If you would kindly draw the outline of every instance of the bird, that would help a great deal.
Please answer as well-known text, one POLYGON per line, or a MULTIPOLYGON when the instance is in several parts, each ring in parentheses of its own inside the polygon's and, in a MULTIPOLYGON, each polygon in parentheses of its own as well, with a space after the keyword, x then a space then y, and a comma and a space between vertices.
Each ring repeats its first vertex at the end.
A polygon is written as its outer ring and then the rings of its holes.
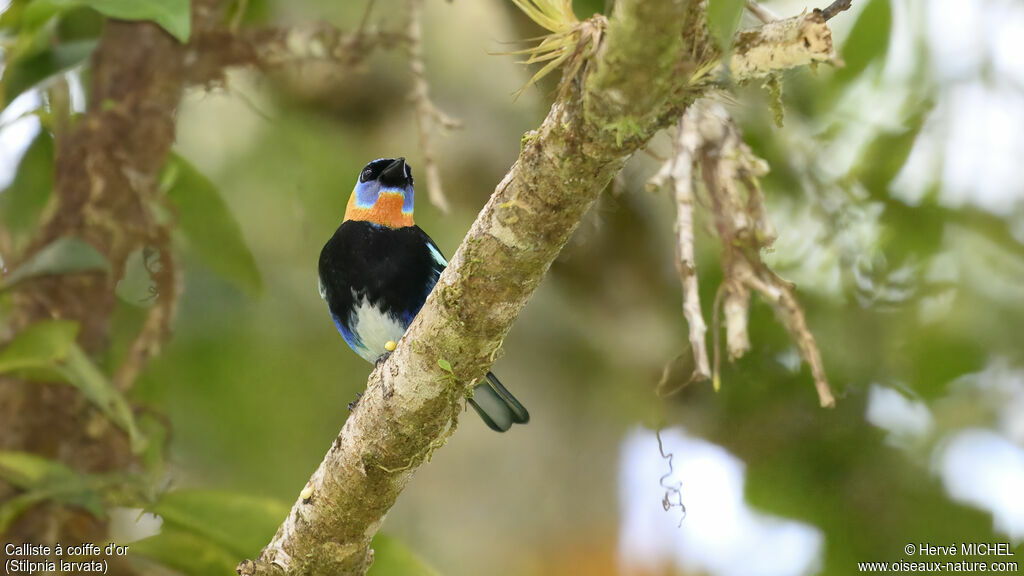
MULTIPOLYGON (((412 170, 403 157, 374 159, 363 168, 348 201, 343 221, 321 250, 318 267, 320 296, 326 303, 334 324, 349 347, 365 360, 376 364, 386 359, 422 307, 448 263, 438 246, 413 220, 414 192, 412 170)), ((476 387, 469 402, 488 427, 500 433, 515 425, 529 422, 529 412, 502 384, 493 373, 489 372, 483 382, 476 387)))

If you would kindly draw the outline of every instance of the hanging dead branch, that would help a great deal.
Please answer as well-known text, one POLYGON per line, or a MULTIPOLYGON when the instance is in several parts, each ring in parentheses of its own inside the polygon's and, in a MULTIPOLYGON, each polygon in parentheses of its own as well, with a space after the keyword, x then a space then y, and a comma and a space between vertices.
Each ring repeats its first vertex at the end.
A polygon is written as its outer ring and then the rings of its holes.
POLYGON ((700 142, 700 137, 694 122, 686 120, 687 114, 678 123, 672 149, 673 154, 663 165, 657 174, 648 181, 648 190, 655 190, 667 185, 674 191, 677 214, 675 229, 676 235, 676 266, 683 289, 683 311, 689 327, 690 350, 694 358, 692 375, 687 379, 674 382, 663 379, 663 386, 659 386, 659 395, 672 394, 691 382, 703 381, 712 377, 706 343, 706 324, 701 309, 698 279, 694 248, 695 236, 694 216, 695 202, 693 169, 700 142))
MULTIPOLYGON (((720 385, 719 318, 724 316, 727 355, 731 362, 741 358, 751 349, 748 326, 751 291, 757 292, 772 305, 793 339, 801 356, 810 366, 821 406, 832 407, 834 402, 815 340, 807 327, 803 312, 795 296, 795 287, 778 276, 761 261, 760 253, 775 241, 776 232, 767 214, 759 180, 769 169, 742 141, 741 134, 722 105, 711 100, 699 99, 688 109, 677 127, 671 155, 647 185, 652 189, 670 183, 675 191, 677 210, 677 263, 684 294, 684 314, 690 329, 690 345, 695 359, 690 382, 708 379, 705 325, 701 311, 694 254, 693 214, 695 189, 701 183, 708 192, 717 235, 721 239, 723 280, 713 305, 714 366, 711 374, 716 390, 720 385)), ((659 394, 669 394, 682 388, 679 383, 666 389, 664 380, 659 386, 659 394)))
MULTIPOLYGON (((824 407, 834 406, 835 401, 829 387, 817 345, 806 324, 803 312, 795 296, 795 287, 782 279, 763 263, 760 253, 775 241, 776 232, 768 217, 759 180, 767 171, 766 163, 755 156, 743 142, 739 131, 721 104, 708 100, 700 100, 687 112, 687 118, 696 124, 700 137, 699 160, 701 176, 710 197, 715 219, 715 228, 722 245, 723 286, 723 313, 726 326, 726 347, 731 361, 741 358, 751 348, 747 328, 751 291, 757 292, 774 307, 780 320, 790 333, 802 357, 811 368, 820 403, 824 407)), ((716 362, 713 381, 720 382, 719 367, 716 362)))
POLYGON ((426 79, 422 43, 423 0, 408 0, 407 7, 409 21, 407 29, 409 65, 413 80, 413 89, 410 97, 414 105, 419 141, 420 150, 423 157, 427 183, 428 196, 432 204, 444 213, 449 212, 449 205, 443 190, 434 144, 434 138, 438 130, 450 130, 460 127, 460 123, 442 112, 430 98, 429 84, 426 79))

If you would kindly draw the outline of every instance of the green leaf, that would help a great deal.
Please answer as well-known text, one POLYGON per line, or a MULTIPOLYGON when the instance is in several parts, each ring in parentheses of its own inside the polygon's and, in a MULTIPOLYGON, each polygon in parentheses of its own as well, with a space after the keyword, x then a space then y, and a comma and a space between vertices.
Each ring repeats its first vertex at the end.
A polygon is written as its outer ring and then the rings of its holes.
POLYGON ((123 430, 128 433, 133 452, 140 453, 147 447, 145 438, 138 429, 129 403, 77 344, 72 343, 68 349, 65 361, 56 368, 66 377, 69 383, 79 389, 81 393, 101 410, 107 418, 123 430))
POLYGON ((892 14, 889 0, 870 0, 860 14, 839 54, 846 65, 836 73, 836 79, 842 82, 849 82, 858 76, 875 60, 886 55, 890 39, 892 14))
POLYGON ((0 373, 9 372, 44 371, 48 375, 53 375, 79 389, 81 393, 101 410, 108 419, 128 433, 133 450, 139 454, 146 446, 145 438, 137 428, 130 405, 125 398, 93 363, 75 341, 78 328, 75 322, 54 320, 36 323, 21 333, 6 347, 0 353, 0 373))
POLYGON ((169 526, 186 533, 192 534, 229 552, 234 559, 233 568, 241 558, 254 556, 271 538, 280 524, 287 516, 290 509, 288 505, 279 501, 228 492, 203 490, 181 490, 166 494, 150 511, 161 516, 165 527, 169 526))
POLYGON ((153 479, 155 484, 165 478, 167 456, 165 452, 170 440, 170 431, 167 423, 159 417, 146 412, 140 415, 137 420, 138 426, 147 439, 146 447, 139 455, 139 459, 146 474, 153 479))
POLYGON ((27 47, 15 52, 9 66, 4 70, 0 85, 2 92, 0 99, 0 107, 6 107, 19 95, 44 80, 74 67, 85 61, 96 47, 97 40, 80 40, 54 44, 37 51, 32 47, 27 47))
POLYGON ((109 265, 105 257, 89 244, 80 239, 73 237, 61 237, 37 252, 15 269, 5 278, 0 283, 0 292, 4 291, 21 282, 30 278, 43 275, 76 273, 97 270, 109 270, 109 265))
POLYGON ((21 20, 26 27, 38 27, 56 16, 73 8, 84 6, 89 7, 111 18, 126 20, 147 20, 155 22, 183 43, 189 41, 191 20, 190 13, 190 0, 34 0, 25 10, 21 20))
POLYGON ((147 247, 140 247, 130 253, 124 264, 124 273, 115 288, 115 294, 124 302, 140 308, 151 308, 155 303, 155 293, 156 285, 151 275, 150 270, 154 265, 158 267, 162 265, 159 261, 158 253, 147 247))
POLYGON ((5 32, 18 30, 21 25, 21 18, 25 8, 30 0, 12 0, 0 13, 0 30, 5 32))
POLYGON ((13 180, 9 187, 0 194, 0 225, 4 226, 12 236, 26 235, 37 226, 41 214, 50 197, 53 188, 54 154, 53 137, 48 131, 41 129, 26 150, 19 164, 13 180))
POLYGON ((14 486, 24 490, 37 489, 52 484, 62 484, 78 474, 60 463, 27 452, 7 451, 0 451, 0 477, 14 486))
POLYGON ((894 132, 882 132, 867 146, 853 169, 853 175, 859 179, 873 198, 887 198, 889 184, 898 175, 908 158, 920 132, 934 105, 934 102, 914 103, 914 114, 906 120, 903 128, 894 132))
POLYGON ((740 21, 746 3, 745 0, 708 0, 707 13, 708 28, 723 54, 728 53, 731 49, 740 21))
POLYGON ((437 362, 439 367, 443 370, 449 373, 453 372, 450 362, 443 358, 439 358, 437 362))
POLYGON ((253 256, 245 243, 239 226, 213 184, 182 157, 172 153, 161 179, 168 187, 167 195, 177 208, 180 228, 187 238, 191 247, 203 263, 213 271, 233 282, 251 295, 257 294, 261 288, 260 275, 253 256))
POLYGON ((0 507, 0 534, 5 533, 12 523, 22 514, 37 504, 48 499, 47 495, 41 492, 27 492, 18 495, 4 502, 0 507))
POLYGON ((203 576, 211 574, 232 574, 242 558, 195 533, 165 524, 160 534, 132 543, 129 552, 145 557, 188 576, 203 576))
MULTIPOLYGON (((200 490, 181 490, 165 494, 149 511, 162 517, 164 526, 159 534, 132 544, 131 552, 148 558, 190 576, 232 572, 241 558, 254 557, 270 539, 289 512, 289 506, 283 502, 228 492, 200 490)), ((370 572, 371 576, 438 576, 438 574, 399 541, 379 533, 373 540, 375 560, 370 572)))
POLYGON ((427 564, 399 540, 383 534, 378 534, 374 537, 371 545, 374 551, 374 561, 367 576, 440 576, 438 572, 427 564))
POLYGON ((19 371, 29 369, 46 368, 65 358, 70 348, 74 343, 78 330, 78 323, 62 320, 36 322, 17 335, 0 353, 0 373, 19 371))
POLYGON ((189 40, 191 25, 191 13, 190 0, 79 0, 108 17, 126 20, 149 20, 158 24, 181 42, 186 44, 189 40))
POLYGON ((4 57, 9 63, 39 53, 55 44, 54 37, 56 33, 55 27, 26 26, 23 15, 26 11, 27 2, 20 2, 11 6, 2 19, 6 40, 4 57))
POLYGON ((4 503, 0 508, 0 533, 4 532, 9 525, 22 513, 37 503, 48 499, 83 508, 96 516, 102 516, 104 512, 103 500, 99 491, 106 483, 102 479, 79 473, 58 462, 25 452, 0 451, 0 478, 14 486, 25 491, 25 493, 4 503))
POLYGON ((282 502, 227 492, 200 490, 181 490, 165 494, 149 511, 163 517, 163 526, 160 534, 132 544, 131 551, 191 576, 204 576, 208 574, 231 573, 242 558, 255 556, 270 539, 289 512, 289 506, 282 502))

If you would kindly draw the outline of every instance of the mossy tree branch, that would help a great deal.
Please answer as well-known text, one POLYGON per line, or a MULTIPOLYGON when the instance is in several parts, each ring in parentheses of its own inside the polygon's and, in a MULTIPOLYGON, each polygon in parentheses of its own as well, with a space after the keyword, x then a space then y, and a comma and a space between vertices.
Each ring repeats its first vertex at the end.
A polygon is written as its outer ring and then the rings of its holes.
MULTIPOLYGON (((414 472, 454 430, 466 396, 491 365, 508 330, 584 214, 632 154, 661 129, 674 123, 688 104, 714 82, 705 81, 718 59, 705 27, 702 2, 678 0, 621 0, 595 53, 554 104, 542 125, 524 137, 521 154, 483 209, 429 298, 391 357, 371 374, 368 388, 272 541, 255 561, 246 560, 237 567, 240 574, 364 574, 372 562, 371 539, 414 472)), ((826 47, 814 47, 831 57, 830 36, 826 47)))

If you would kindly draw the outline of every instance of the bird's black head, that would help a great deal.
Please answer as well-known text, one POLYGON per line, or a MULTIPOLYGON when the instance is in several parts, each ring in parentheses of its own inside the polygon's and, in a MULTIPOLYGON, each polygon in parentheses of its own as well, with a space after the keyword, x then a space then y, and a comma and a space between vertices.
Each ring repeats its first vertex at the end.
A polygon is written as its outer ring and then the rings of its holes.
POLYGON ((388 158, 377 159, 367 164, 363 169, 359 178, 360 183, 370 182, 375 180, 380 182, 383 186, 390 188, 401 188, 414 185, 411 168, 406 162, 404 158, 400 157, 396 159, 388 158))
POLYGON ((364 167, 355 186, 346 211, 345 220, 365 220, 393 228, 413 225, 414 190, 411 168, 403 158, 384 158, 372 161, 364 167))

